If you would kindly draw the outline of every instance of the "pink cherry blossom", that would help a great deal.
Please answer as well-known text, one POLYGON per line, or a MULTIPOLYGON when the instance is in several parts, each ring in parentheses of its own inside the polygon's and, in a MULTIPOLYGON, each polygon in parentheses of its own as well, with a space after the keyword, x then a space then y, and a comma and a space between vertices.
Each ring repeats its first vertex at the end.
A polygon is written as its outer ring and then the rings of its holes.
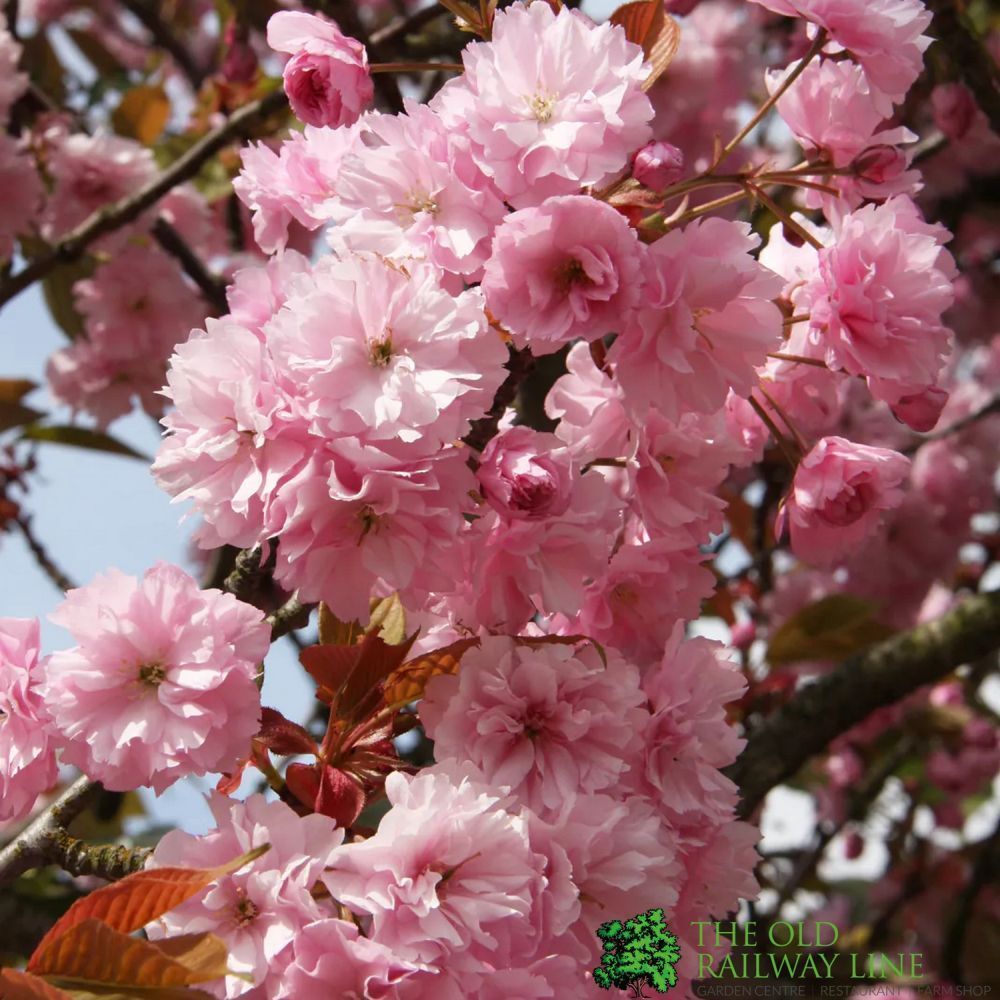
POLYGON ((567 452, 552 435, 543 434, 526 427, 512 427, 492 439, 482 454, 476 474, 486 501, 505 518, 530 520, 557 517, 566 511, 570 504, 574 469, 567 452))
POLYGON ((640 86, 647 71, 640 48, 627 41, 622 28, 606 23, 597 26, 579 12, 565 8, 556 14, 547 3, 517 3, 497 12, 490 42, 469 44, 461 51, 466 73, 447 83, 431 103, 448 127, 467 137, 480 168, 493 178, 506 200, 518 208, 537 204, 551 195, 570 194, 585 186, 596 185, 625 167, 631 154, 650 138, 651 105, 640 86))
POLYGON ((787 16, 803 18, 828 32, 831 41, 849 51, 863 68, 884 116, 891 115, 893 104, 901 101, 922 70, 924 52, 932 40, 922 32, 931 24, 931 14, 920 0, 753 0, 768 9, 787 16))
POLYGON ((641 417, 651 405, 669 419, 677 420, 685 410, 707 413, 723 408, 729 390, 745 397, 756 382, 754 366, 765 363, 767 351, 776 349, 780 341, 781 315, 771 300, 780 292, 781 281, 749 255, 759 242, 747 224, 711 217, 670 232, 653 244, 647 258, 651 274, 646 291, 646 303, 608 351, 608 360, 624 390, 623 400, 630 412, 641 417))
POLYGON ((405 115, 370 115, 364 121, 360 140, 341 165, 330 215, 338 224, 329 237, 335 248, 377 252, 391 258, 423 257, 448 271, 477 278, 489 254, 493 232, 508 210, 493 187, 463 146, 428 107, 408 102, 405 115))
POLYGON ((560 422, 553 433, 568 445, 575 458, 582 464, 598 459, 624 457, 633 450, 630 438, 635 430, 624 409, 621 387, 595 363, 587 344, 580 343, 572 346, 566 358, 567 373, 556 380, 546 398, 545 409, 547 416, 560 422))
POLYGON ((674 540, 660 538, 655 540, 623 545, 614 553, 605 571, 587 586, 578 614, 570 626, 570 631, 585 634, 626 654, 632 662, 644 669, 661 659, 665 643, 679 620, 690 620, 698 616, 702 601, 711 595, 715 580, 699 550, 688 545, 679 548, 674 540))
POLYGON ((568 196, 549 199, 537 207, 525 208, 508 217, 497 231, 482 284, 488 307, 499 322, 511 332, 518 346, 528 345, 537 353, 547 353, 578 337, 592 339, 621 330, 639 301, 643 247, 623 216, 607 204, 585 196, 568 196))
POLYGON ((902 498, 901 485, 908 475, 910 463, 906 457, 894 451, 860 445, 838 437, 827 437, 820 440, 799 463, 783 515, 790 527, 792 550, 798 557, 818 566, 826 566, 841 560, 858 547, 877 527, 882 513, 898 506, 902 498))
POLYGON ((549 815, 580 792, 595 792, 614 786, 627 766, 626 759, 639 740, 644 718, 638 671, 609 650, 606 665, 593 645, 520 645, 508 638, 483 636, 478 647, 466 652, 459 675, 432 679, 419 711, 427 733, 434 741, 437 760, 472 761, 492 786, 509 788, 514 795, 539 815, 549 815))
POLYGON ((463 502, 475 483, 461 453, 454 448, 432 462, 401 463, 375 448, 356 446, 348 453, 348 439, 337 444, 341 454, 314 457, 282 485, 273 505, 267 535, 280 535, 275 577, 289 589, 298 589, 304 601, 322 600, 344 621, 363 617, 369 610, 369 595, 376 584, 401 592, 404 600, 410 600, 410 591, 447 590, 453 581, 455 543, 465 529, 463 502))
POLYGON ((285 247, 292 222, 314 231, 329 220, 341 163, 358 142, 359 127, 332 129, 307 126, 302 133, 294 132, 284 141, 276 152, 265 143, 249 144, 241 151, 242 169, 233 182, 235 192, 252 213, 255 241, 264 252, 272 253, 285 247))
POLYGON ((46 666, 39 659, 39 623, 32 619, 0 618, 0 820, 19 820, 30 812, 37 796, 55 784, 57 775, 56 750, 58 743, 40 687, 46 666))
POLYGON ((145 929, 152 940, 179 934, 209 932, 221 937, 227 946, 229 969, 250 977, 252 983, 230 975, 220 984, 211 984, 214 995, 233 998, 249 991, 254 984, 265 984, 273 995, 293 954, 292 946, 305 927, 331 914, 316 902, 311 892, 344 836, 330 818, 317 814, 301 817, 281 801, 268 801, 258 792, 243 802, 233 802, 216 793, 209 800, 216 827, 204 836, 193 836, 181 830, 173 830, 160 839, 148 867, 209 867, 226 863, 263 844, 272 845, 263 855, 231 874, 215 880, 204 893, 165 914, 145 929))
POLYGON ((388 777, 385 788, 390 807, 375 834, 366 840, 347 844, 336 851, 323 877, 333 896, 356 912, 372 916, 371 938, 389 948, 398 960, 431 965, 460 977, 463 972, 478 973, 485 964, 510 968, 525 965, 548 943, 537 934, 543 918, 546 859, 531 847, 526 819, 507 811, 494 789, 460 773, 434 766, 411 777, 397 771, 388 777))
POLYGON ((622 526, 624 504, 597 470, 576 477, 569 507, 559 516, 538 520, 501 518, 494 512, 479 518, 472 526, 467 545, 469 564, 467 575, 479 623, 515 632, 538 613, 574 614, 581 602, 586 584, 603 572, 622 526))
MULTIPOLYGON (((891 129, 882 134, 878 131, 886 117, 872 92, 866 75, 860 67, 849 61, 824 60, 820 63, 811 63, 778 101, 777 110, 809 154, 825 153, 834 167, 845 167, 870 146, 884 145, 904 141, 914 141, 917 137, 906 129, 891 129)), ((767 73, 766 80, 769 92, 774 93, 792 70, 788 67, 784 71, 767 73)))
POLYGON ((0 15, 0 124, 6 124, 13 106, 27 88, 29 80, 28 75, 17 68, 23 50, 10 33, 4 15, 0 15))
POLYGON ((301 121, 314 126, 340 127, 355 122, 373 98, 373 86, 368 69, 367 54, 363 45, 355 39, 344 35, 336 24, 321 16, 298 11, 279 11, 270 18, 267 27, 267 40, 270 48, 292 55, 283 72, 284 87, 293 111, 301 121))
POLYGON ((294 418, 291 401, 281 386, 280 379, 260 337, 232 319, 208 320, 205 332, 197 331, 172 357, 164 393, 176 406, 163 420, 167 432, 152 468, 158 484, 179 502, 191 500, 207 524, 199 531, 203 544, 251 546, 267 537, 266 526, 275 491, 303 465, 311 451, 303 422, 294 418))
POLYGON ((278 1000, 322 1000, 334 997, 368 997, 374 1000, 396 995, 393 989, 421 967, 398 957, 382 943, 360 935, 357 925, 340 919, 327 918, 308 925, 297 932, 293 940, 294 957, 282 974, 278 1000))
POLYGON ((67 743, 63 757, 112 790, 130 790, 146 784, 161 792, 180 777, 231 769, 243 755, 259 723, 260 701, 254 678, 271 638, 260 611, 216 590, 200 590, 196 581, 176 567, 161 563, 149 570, 140 581, 113 569, 85 587, 72 590, 50 619, 70 631, 80 645, 50 656, 42 691, 55 725, 67 743))
POLYGON ((545 846, 546 853, 565 852, 570 866, 571 878, 579 893, 582 921, 574 930, 589 949, 596 947, 594 932, 610 913, 626 913, 656 907, 671 908, 677 899, 677 885, 682 873, 677 862, 677 838, 662 821, 651 804, 637 795, 623 800, 602 794, 576 794, 566 799, 547 821, 537 820, 532 825, 533 843, 545 846))
POLYGON ((703 638, 683 639, 683 626, 677 625, 667 644, 658 667, 646 673, 643 682, 652 715, 634 771, 640 784, 675 828, 689 832, 696 831, 707 814, 718 822, 724 820, 735 805, 735 786, 717 770, 736 760, 744 741, 726 719, 725 705, 741 696, 747 683, 735 665, 722 657, 724 646, 703 638))
POLYGON ((953 300, 954 261, 941 244, 948 236, 941 226, 925 223, 911 199, 897 196, 878 206, 867 205, 846 216, 838 226, 833 244, 819 251, 817 273, 801 294, 810 316, 810 338, 825 347, 827 364, 855 375, 867 376, 873 395, 890 403, 935 386, 950 348, 951 334, 941 317, 953 300))
MULTIPOLYGON (((42 230, 46 238, 55 239, 82 222, 99 209, 132 194, 155 177, 157 170, 151 150, 132 140, 101 133, 95 135, 55 133, 46 165, 55 187, 45 207, 42 230)), ((121 233, 109 238, 114 242, 121 242, 121 233)))
POLYGON ((18 141, 5 134, 0 134, 0 260, 8 260, 12 255, 15 237, 28 232, 39 208, 43 192, 43 186, 37 170, 31 158, 18 141))
POLYGON ((489 329, 480 294, 472 289, 453 296, 441 288, 438 270, 427 264, 396 265, 376 257, 356 256, 340 259, 330 255, 314 267, 311 281, 298 280, 282 308, 267 327, 268 343, 278 363, 301 388, 303 408, 315 433, 326 436, 348 434, 372 441, 418 442, 422 456, 467 432, 467 422, 487 410, 502 379, 506 352, 500 338, 489 329))

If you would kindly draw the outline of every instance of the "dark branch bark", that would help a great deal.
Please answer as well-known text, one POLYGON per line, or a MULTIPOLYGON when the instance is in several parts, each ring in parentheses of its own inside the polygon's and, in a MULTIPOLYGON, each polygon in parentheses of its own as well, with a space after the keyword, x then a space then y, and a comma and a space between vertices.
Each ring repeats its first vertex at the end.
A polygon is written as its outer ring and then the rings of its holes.
POLYGON ((30 520, 22 515, 14 519, 14 523, 20 531, 37 564, 56 588, 63 592, 73 589, 77 586, 58 566, 53 560, 46 549, 34 534, 30 520))
POLYGON ((78 259, 94 241, 134 220, 178 185, 196 176, 206 162, 220 150, 242 135, 249 127, 286 106, 287 100, 283 91, 276 91, 237 110, 220 126, 204 136, 149 184, 135 194, 96 212, 47 251, 36 258, 19 272, 0 283, 0 305, 6 303, 35 282, 43 278, 58 265, 78 259))
POLYGON ((103 790, 100 784, 81 777, 54 803, 42 812, 31 824, 0 851, 0 885, 8 883, 30 869, 49 864, 57 864, 72 875, 93 875, 110 880, 121 878, 143 867, 150 850, 116 845, 99 846, 89 845, 68 833, 67 828, 74 819, 95 802, 103 790))
POLYGON ((724 772, 741 788, 742 798, 740 816, 750 816, 771 789, 794 775, 807 760, 880 707, 893 703, 921 687, 941 679, 955 669, 1000 647, 1000 591, 970 597, 939 619, 893 637, 852 658, 831 673, 801 689, 788 703, 766 720, 752 734, 740 758, 724 772))
POLYGON ((153 224, 152 235, 163 249, 178 260, 186 274, 192 279, 202 292, 215 315, 220 316, 228 312, 225 281, 211 272, 171 224, 161 217, 153 224))
POLYGON ((530 372, 534 364, 534 359, 528 349, 518 351, 511 348, 507 365, 508 375, 496 393, 491 407, 485 416, 472 422, 470 431, 463 440, 476 451, 481 452, 496 433, 499 422, 507 408, 514 403, 520 385, 530 372))
POLYGON ((184 41, 176 36, 171 27, 159 16, 156 3, 152 3, 147 0, 120 0, 122 6, 132 14, 151 35, 154 43, 169 54, 195 91, 199 90, 205 76, 204 71, 198 66, 184 41))
POLYGON ((955 0, 930 0, 928 5, 934 13, 930 34, 939 41, 935 44, 945 51, 952 68, 974 95, 978 105, 986 115, 994 132, 1000 136, 1000 71, 990 54, 973 32, 955 0))

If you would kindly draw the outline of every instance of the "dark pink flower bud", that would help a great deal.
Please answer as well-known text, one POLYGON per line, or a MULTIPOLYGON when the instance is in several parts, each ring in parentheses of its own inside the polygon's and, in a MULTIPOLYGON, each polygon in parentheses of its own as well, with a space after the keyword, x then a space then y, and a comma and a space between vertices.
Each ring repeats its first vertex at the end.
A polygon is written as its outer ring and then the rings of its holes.
POLYGON ((573 472, 567 449, 550 434, 543 434, 526 427, 517 426, 505 431, 493 439, 483 452, 477 474, 484 496, 491 506, 508 519, 535 520, 560 515, 568 508, 571 497, 573 472))
POLYGON ((864 850, 865 843, 863 838, 859 832, 855 831, 851 831, 846 837, 844 843, 844 850, 845 858, 849 860, 854 860, 860 857, 864 850))
POLYGON ((221 76, 230 83, 248 83, 252 81, 257 71, 258 65, 257 55, 252 46, 248 44, 246 28, 234 18, 226 27, 223 40, 225 54, 221 66, 221 76))
POLYGON ((681 149, 668 143, 655 141, 646 145, 636 153, 633 162, 633 175, 640 184, 654 191, 660 191, 679 180, 683 169, 684 159, 681 149))
POLYGON ((730 627, 730 645, 735 648, 741 650, 745 650, 749 648, 756 638, 756 628, 755 624, 752 620, 738 621, 730 627))
POLYGON ((924 433, 930 431, 935 427, 950 396, 945 390, 932 386, 920 393, 904 396, 890 407, 895 418, 917 432, 924 433))
POLYGON ((684 16, 688 15, 697 7, 701 0, 666 0, 664 6, 666 11, 673 15, 684 16))
POLYGON ((343 34, 335 23, 319 16, 293 11, 282 11, 273 15, 268 23, 267 36, 268 44, 277 51, 292 55, 283 72, 284 88, 294 113, 303 122, 316 126, 338 127, 353 124, 373 99, 373 89, 365 48, 360 42, 343 34))
POLYGON ((882 184, 897 177, 905 171, 907 166, 906 155, 896 147, 885 145, 868 148, 856 158, 854 162, 855 171, 858 177, 871 183, 882 184))
POLYGON ((961 83, 946 83, 935 87, 931 96, 931 101, 935 124, 949 139, 955 141, 964 137, 971 127, 976 117, 977 105, 971 92, 961 83))

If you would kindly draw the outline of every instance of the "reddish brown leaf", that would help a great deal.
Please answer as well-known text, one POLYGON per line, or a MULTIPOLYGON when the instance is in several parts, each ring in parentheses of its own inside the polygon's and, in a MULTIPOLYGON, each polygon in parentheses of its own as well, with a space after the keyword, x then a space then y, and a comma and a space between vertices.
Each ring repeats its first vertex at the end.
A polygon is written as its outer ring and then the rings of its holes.
POLYGON ((319 642, 325 645, 353 645, 362 635, 364 631, 357 620, 346 623, 337 618, 330 610, 325 603, 320 602, 318 618, 319 642))
POLYGON ((85 989, 93 985, 143 988, 165 986, 185 986, 221 978, 227 971, 227 948, 221 940, 210 934, 182 935, 161 948, 155 943, 128 936, 91 917, 75 925, 51 944, 39 957, 34 969, 37 974, 57 978, 64 987, 71 988, 77 985, 85 989))
POLYGON ((400 706, 420 699, 428 682, 435 676, 456 673, 462 657, 469 648, 479 645, 479 638, 473 637, 456 641, 448 646, 416 658, 404 664, 392 673, 385 682, 384 697, 387 704, 391 706, 400 706))
POLYGON ((368 633, 361 644, 354 646, 315 646, 303 651, 300 660, 319 685, 318 697, 331 705, 331 718, 353 725, 370 714, 380 703, 382 696, 382 684, 403 662, 417 634, 400 644, 389 644, 374 633, 368 633))
POLYGON ((311 810, 315 810, 320 788, 320 779, 315 765, 299 763, 293 763, 288 765, 285 772, 285 780, 287 788, 302 804, 311 810))
POLYGON ((9 968, 0 969, 0 999, 5 1000, 70 1000, 70 995, 35 976, 9 968))
POLYGON ((300 725, 287 719, 279 711, 265 706, 262 710, 262 724, 257 739, 270 750, 278 755, 309 754, 317 755, 319 750, 315 741, 306 729, 300 725))
POLYGON ((351 827, 365 806, 365 796, 362 788, 341 769, 327 765, 323 769, 321 781, 315 807, 317 812, 335 819, 338 826, 346 829, 351 827))
POLYGON ((192 897, 218 878, 241 867, 265 853, 270 845, 263 845, 222 866, 213 869, 159 868, 138 872, 114 883, 96 890, 74 903, 46 934, 29 960, 28 971, 34 972, 48 949, 73 927, 92 917, 125 934, 132 933, 192 897))
POLYGON ((643 89, 647 91, 665 70, 676 54, 680 40, 680 27, 664 10, 663 0, 636 0, 618 8, 610 17, 611 23, 622 25, 628 39, 642 48, 651 70, 643 84, 643 89))

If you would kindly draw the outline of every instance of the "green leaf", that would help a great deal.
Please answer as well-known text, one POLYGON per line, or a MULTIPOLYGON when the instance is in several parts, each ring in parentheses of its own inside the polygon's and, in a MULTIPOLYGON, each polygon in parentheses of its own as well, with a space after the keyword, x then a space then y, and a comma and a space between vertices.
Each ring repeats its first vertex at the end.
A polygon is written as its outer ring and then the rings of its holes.
MULTIPOLYGON (((42 281, 43 296, 54 320, 70 339, 77 339, 85 334, 84 319, 76 309, 73 289, 76 282, 90 277, 93 273, 96 265, 92 258, 85 256, 80 259, 69 263, 60 264, 47 274, 42 281)), ((40 239, 30 238, 21 238, 21 244, 29 260, 48 250, 47 244, 40 239)))
POLYGON ((893 635, 894 630, 876 619, 877 607, 870 602, 847 594, 834 594, 802 609, 785 622, 772 637, 767 654, 768 661, 775 666, 806 660, 841 660, 893 635))
POLYGON ((88 428, 64 425, 33 425, 27 426, 22 433, 23 439, 43 442, 47 442, 126 456, 150 463, 152 459, 106 433, 88 428))

